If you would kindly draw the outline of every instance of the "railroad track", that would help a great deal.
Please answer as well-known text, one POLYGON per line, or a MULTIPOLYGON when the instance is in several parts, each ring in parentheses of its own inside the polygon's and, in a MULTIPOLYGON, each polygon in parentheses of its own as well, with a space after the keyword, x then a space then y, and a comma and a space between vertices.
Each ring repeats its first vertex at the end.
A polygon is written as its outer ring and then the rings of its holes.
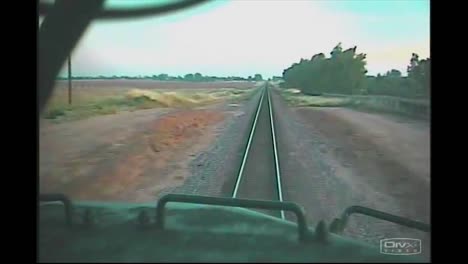
MULTIPOLYGON (((232 198, 238 198, 262 200, 277 201, 283 201, 282 187, 281 183, 280 164, 278 157, 277 140, 275 131, 274 114, 270 91, 267 84, 262 89, 261 94, 250 131, 248 140, 243 155, 240 167, 232 193, 232 198)), ((285 215, 283 211, 279 212, 262 211, 264 212, 285 219, 285 215)))

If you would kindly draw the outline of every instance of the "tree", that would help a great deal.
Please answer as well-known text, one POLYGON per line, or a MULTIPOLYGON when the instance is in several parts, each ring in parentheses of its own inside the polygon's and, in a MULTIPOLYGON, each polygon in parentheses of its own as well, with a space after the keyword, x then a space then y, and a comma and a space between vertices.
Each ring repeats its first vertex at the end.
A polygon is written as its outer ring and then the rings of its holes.
POLYGON ((189 81, 193 81, 194 77, 194 75, 192 74, 187 74, 184 76, 184 80, 189 81))
POLYGON ((409 88, 418 94, 428 96, 430 96, 430 58, 425 59, 421 60, 419 58, 419 54, 413 53, 411 57, 409 66, 407 68, 408 78, 409 84, 409 88))
POLYGON ((198 73, 195 73, 193 77, 193 80, 196 81, 203 81, 203 77, 202 74, 198 73))
POLYGON ((423 91, 426 96, 430 97, 431 93, 431 87, 430 83, 431 79, 431 62, 430 58, 428 58, 420 62, 421 71, 420 69, 420 76, 419 81, 423 87, 423 91))
POLYGON ((408 76, 410 83, 410 88, 416 90, 420 95, 430 96, 430 58, 420 60, 417 54, 413 53, 410 60, 410 64, 407 68, 408 76))
POLYGON ((254 80, 257 81, 262 81, 263 79, 262 75, 260 74, 255 74, 254 76, 254 80))
POLYGON ((342 52, 341 42, 337 44, 330 53, 331 57, 331 58, 335 58, 341 54, 342 52))
POLYGON ((414 70, 419 64, 419 55, 415 53, 412 53, 412 56, 410 60, 410 64, 407 68, 407 71, 409 77, 411 74, 414 70))
POLYGON ((392 69, 392 70, 387 72, 386 75, 386 76, 394 78, 400 78, 402 76, 400 71, 396 70, 397 69, 392 69))
POLYGON ((300 89, 303 93, 312 95, 319 94, 326 92, 331 93, 342 93, 346 94, 357 93, 366 93, 366 81, 365 74, 367 73, 365 60, 366 54, 356 54, 356 46, 346 50, 344 52, 339 42, 330 53, 330 58, 326 58, 323 53, 316 54, 309 60, 305 59, 301 59, 299 63, 295 63, 283 71, 283 78, 285 82, 285 87, 292 87, 300 89))
POLYGON ((165 81, 169 79, 169 75, 167 74, 159 74, 157 77, 158 81, 159 80, 165 81))

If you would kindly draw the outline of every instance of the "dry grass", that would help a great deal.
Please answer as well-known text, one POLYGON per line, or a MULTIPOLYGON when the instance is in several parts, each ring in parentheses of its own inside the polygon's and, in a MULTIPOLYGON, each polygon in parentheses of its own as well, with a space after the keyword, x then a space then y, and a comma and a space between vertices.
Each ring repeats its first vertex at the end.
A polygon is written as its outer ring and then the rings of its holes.
POLYGON ((127 92, 126 96, 131 100, 142 100, 147 101, 156 106, 163 107, 195 107, 215 103, 227 100, 233 100, 243 98, 245 98, 250 95, 255 90, 245 90, 247 89, 240 90, 229 88, 214 90, 213 89, 207 90, 194 90, 163 91, 151 90, 133 89, 127 92))
POLYGON ((129 91, 126 95, 129 100, 134 100, 139 99, 151 102, 155 105, 163 107, 186 107, 197 106, 215 102, 219 99, 210 93, 187 93, 176 91, 178 92, 164 92, 149 90, 134 89, 129 91))
POLYGON ((298 89, 291 89, 293 88, 284 90, 285 93, 292 94, 299 94, 302 92, 298 89))
POLYGON ((137 89, 129 87, 95 87, 84 86, 80 87, 75 87, 72 91, 72 105, 68 105, 68 90, 63 87, 57 87, 46 108, 43 114, 44 118, 59 122, 81 119, 96 115, 110 114, 114 114, 120 111, 132 111, 140 109, 159 108, 163 107, 178 108, 187 108, 201 106, 228 100, 241 100, 247 98, 253 93, 254 89, 218 88, 220 89, 195 89, 191 88, 174 90, 166 89, 137 89))

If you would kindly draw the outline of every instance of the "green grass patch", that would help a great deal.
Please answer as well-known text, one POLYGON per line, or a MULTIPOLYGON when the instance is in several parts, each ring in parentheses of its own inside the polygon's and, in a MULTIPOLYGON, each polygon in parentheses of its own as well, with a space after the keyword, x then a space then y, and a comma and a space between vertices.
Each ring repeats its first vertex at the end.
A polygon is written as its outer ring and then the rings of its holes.
POLYGON ((331 107, 348 106, 352 104, 352 100, 347 98, 335 98, 320 96, 313 96, 305 95, 293 89, 288 89, 281 92, 282 95, 289 105, 301 107, 302 106, 325 107, 331 107))
POLYGON ((395 104, 389 104, 392 102, 384 98, 378 98, 378 96, 373 97, 371 96, 365 97, 361 96, 337 97, 315 96, 305 95, 294 89, 285 89, 280 92, 290 106, 305 107, 309 106, 314 107, 347 107, 352 109, 370 113, 383 114, 389 114, 400 117, 408 117, 425 120, 429 120, 429 115, 425 112, 424 108, 420 109, 415 109, 416 105, 420 105, 421 103, 416 101, 412 102, 407 99, 401 100, 399 107, 395 104), (403 103, 410 105, 405 108, 401 107, 403 103), (408 109, 411 105, 413 108, 408 109))
POLYGON ((123 110, 123 108, 131 108, 133 103, 121 98, 112 98, 110 99, 103 99, 102 101, 94 102, 90 102, 85 104, 73 105, 54 105, 47 108, 43 114, 43 117, 57 122, 77 120, 78 119, 83 119, 92 116, 97 115, 114 114, 120 110, 123 110))

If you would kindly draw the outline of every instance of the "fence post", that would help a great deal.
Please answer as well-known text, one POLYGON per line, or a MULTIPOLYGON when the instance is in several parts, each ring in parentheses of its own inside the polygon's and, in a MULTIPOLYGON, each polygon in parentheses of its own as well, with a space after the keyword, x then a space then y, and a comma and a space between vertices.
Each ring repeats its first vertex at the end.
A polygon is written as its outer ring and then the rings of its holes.
POLYGON ((72 102, 72 82, 71 77, 72 79, 71 68, 71 55, 69 55, 68 58, 68 102, 71 106, 72 102))

